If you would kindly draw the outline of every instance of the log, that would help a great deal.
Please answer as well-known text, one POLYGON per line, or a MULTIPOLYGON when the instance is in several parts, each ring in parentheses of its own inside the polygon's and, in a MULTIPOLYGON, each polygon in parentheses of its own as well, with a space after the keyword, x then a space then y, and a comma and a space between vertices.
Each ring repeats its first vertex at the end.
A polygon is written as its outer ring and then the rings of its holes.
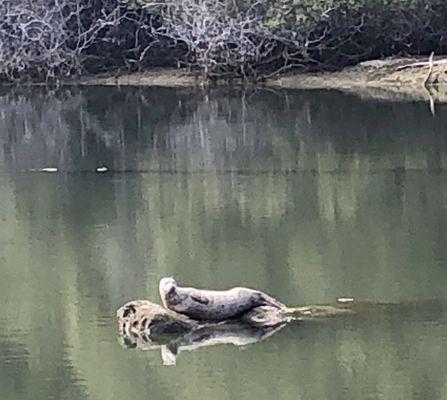
POLYGON ((198 322, 191 319, 183 315, 167 309, 159 305, 146 300, 134 300, 127 303, 117 310, 117 317, 120 334, 129 336, 134 335, 138 335, 141 333, 156 335, 181 334, 198 327, 198 322))
MULTIPOLYGON (((134 300, 127 303, 120 308, 116 312, 120 334, 127 335, 139 334, 143 332, 153 335, 160 335, 179 334, 196 329, 199 327, 216 325, 219 322, 196 321, 182 314, 173 311, 159 305, 146 300, 134 300)), ((254 308, 240 316, 237 321, 253 326, 275 326, 289 322, 301 315, 307 315, 307 308, 299 309, 280 309, 269 306, 262 306, 254 308)))
POLYGON ((274 307, 267 306, 257 307, 244 314, 240 318, 217 322, 196 321, 146 300, 135 300, 127 303, 116 311, 120 335, 119 340, 122 345, 127 348, 136 348, 146 350, 160 349, 164 365, 175 365, 178 354, 182 351, 191 351, 201 347, 213 346, 220 344, 231 344, 237 346, 243 346, 261 341, 284 327, 293 318, 284 310, 280 310, 274 307))
MULTIPOLYGON (((117 310, 117 317, 120 334, 130 336, 144 334, 153 336, 160 335, 182 334, 206 326, 213 326, 223 323, 212 321, 198 321, 154 303, 146 300, 134 300, 127 303, 117 310)), ((254 327, 274 327, 294 321, 300 321, 312 319, 333 317, 355 313, 362 303, 349 302, 340 302, 335 305, 319 305, 291 308, 279 308, 271 306, 258 306, 246 312, 237 318, 228 320, 234 322, 234 321, 254 327)))
POLYGON ((120 332, 119 341, 125 348, 156 349, 161 351, 162 358, 165 365, 173 365, 181 351, 191 351, 198 348, 223 344, 231 344, 237 346, 243 346, 259 342, 271 336, 293 321, 325 320, 323 319, 354 316, 360 318, 382 317, 391 313, 398 313, 402 315, 424 315, 428 313, 436 315, 444 310, 447 305, 438 300, 396 303, 382 303, 354 302, 354 299, 338 299, 335 305, 315 305, 292 308, 279 309, 272 306, 262 306, 256 307, 236 318, 219 322, 211 321, 197 321, 159 305, 146 300, 138 300, 130 301, 117 310, 117 318, 120 332))
POLYGON ((262 306, 256 307, 236 318, 218 322, 214 321, 196 321, 186 316, 146 300, 135 300, 127 303, 116 311, 120 335, 118 340, 126 348, 135 348, 145 350, 160 350, 164 365, 174 365, 181 351, 192 351, 199 348, 223 344, 230 344, 236 346, 244 346, 264 340, 283 328, 288 323, 292 321, 300 321, 318 318, 332 317, 351 313, 351 303, 339 304, 335 306, 315 306, 291 308, 279 308, 272 306, 262 306))

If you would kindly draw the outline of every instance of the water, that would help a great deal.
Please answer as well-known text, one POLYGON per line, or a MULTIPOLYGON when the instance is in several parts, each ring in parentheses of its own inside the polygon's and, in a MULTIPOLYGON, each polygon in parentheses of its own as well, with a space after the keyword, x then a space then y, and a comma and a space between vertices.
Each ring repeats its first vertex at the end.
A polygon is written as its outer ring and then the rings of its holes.
POLYGON ((200 92, 166 89, 86 88, 52 92, 37 89, 17 91, 3 90, 0 94, 0 387, 1 399, 271 399, 439 399, 447 397, 447 137, 447 106, 438 106, 435 118, 424 103, 383 103, 331 92, 200 92), (163 366, 160 349, 143 350, 125 348, 118 341, 114 314, 116 309, 131 298, 158 300, 156 287, 159 277, 173 274, 181 283, 219 289, 241 284, 259 288, 291 305, 332 303, 339 296, 352 296, 360 301, 398 303, 392 310, 360 318, 338 319, 290 325, 261 342, 245 346, 222 345, 179 353, 175 366, 163 366), (57 174, 32 171, 57 166, 57 174), (105 165, 110 173, 94 172, 105 165))

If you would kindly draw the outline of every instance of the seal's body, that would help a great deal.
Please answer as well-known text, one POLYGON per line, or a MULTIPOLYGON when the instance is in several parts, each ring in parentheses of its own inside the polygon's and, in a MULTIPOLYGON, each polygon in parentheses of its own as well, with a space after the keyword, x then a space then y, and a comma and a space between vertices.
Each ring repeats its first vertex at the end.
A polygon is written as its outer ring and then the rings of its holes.
POLYGON ((159 285, 159 292, 164 305, 167 308, 197 320, 203 320, 218 321, 237 317, 247 312, 256 307, 268 305, 280 309, 286 309, 285 305, 273 298, 262 292, 242 287, 238 287, 223 291, 202 290, 194 288, 177 286, 177 282, 172 278, 161 278, 159 285))

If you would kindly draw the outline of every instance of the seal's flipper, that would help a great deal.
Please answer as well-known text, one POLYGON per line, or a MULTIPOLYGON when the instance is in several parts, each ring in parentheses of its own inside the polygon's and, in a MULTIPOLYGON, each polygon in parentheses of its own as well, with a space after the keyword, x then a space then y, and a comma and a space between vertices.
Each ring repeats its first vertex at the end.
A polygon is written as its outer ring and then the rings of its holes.
POLYGON ((265 302, 264 306, 265 305, 269 305, 273 307, 275 307, 279 309, 285 309, 287 308, 284 304, 272 297, 264 293, 260 292, 259 292, 265 302))
POLYGON ((209 304, 210 301, 206 297, 198 295, 190 295, 191 299, 197 302, 205 305, 209 304))

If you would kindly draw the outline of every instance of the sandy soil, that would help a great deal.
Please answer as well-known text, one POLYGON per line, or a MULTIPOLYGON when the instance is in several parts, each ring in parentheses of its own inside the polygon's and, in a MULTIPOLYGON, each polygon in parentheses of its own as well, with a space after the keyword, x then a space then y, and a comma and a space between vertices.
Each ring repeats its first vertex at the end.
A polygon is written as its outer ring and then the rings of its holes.
MULTIPOLYGON (((362 97, 393 100, 423 100, 433 102, 447 102, 447 57, 441 58, 434 57, 431 61, 426 57, 412 58, 391 58, 364 62, 337 72, 305 73, 292 73, 267 80, 263 85, 272 88, 303 89, 334 89, 354 93, 362 97)), ((86 77, 66 83, 86 85, 143 86, 185 87, 211 85, 200 75, 180 69, 155 69, 150 71, 123 75, 86 77)))
POLYGON ((147 71, 127 74, 83 77, 79 79, 64 82, 64 84, 87 85, 121 86, 150 86, 173 87, 186 87, 199 86, 204 84, 204 80, 200 75, 191 73, 183 69, 154 69, 147 71))
POLYGON ((447 58, 434 58, 431 63, 427 58, 388 58, 388 59, 363 62, 354 67, 350 67, 338 72, 328 72, 309 74, 292 74, 276 78, 265 83, 269 86, 274 87, 304 89, 335 89, 355 93, 363 97, 394 100, 424 100, 440 102, 447 102, 447 58))

